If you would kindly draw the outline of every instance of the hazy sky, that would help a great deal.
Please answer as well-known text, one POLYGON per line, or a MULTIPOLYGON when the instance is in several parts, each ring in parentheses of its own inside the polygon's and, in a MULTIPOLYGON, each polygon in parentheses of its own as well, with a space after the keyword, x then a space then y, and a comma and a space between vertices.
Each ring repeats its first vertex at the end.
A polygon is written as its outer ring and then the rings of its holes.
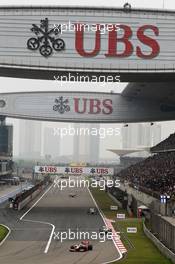
MULTIPOLYGON (((107 84, 103 87, 98 86, 98 88, 96 84, 73 84, 75 85, 65 84, 63 88, 57 82, 49 81, 29 80, 25 80, 5 78, 0 78, 1 85, 0 86, 0 92, 22 91, 35 90, 67 90, 77 90, 104 91, 115 90, 115 92, 119 92, 123 90, 125 83, 121 84, 107 84)), ((107 0, 109 1, 102 0, 98 0, 94 1, 90 0, 87 1, 83 0, 69 0, 65 1, 59 0, 61 1, 55 0, 21 0, 1 0, 0 5, 34 5, 60 5, 83 6, 98 6, 103 7, 101 6, 112 7, 122 7, 127 0, 107 0)), ((150 8, 163 9, 161 8, 170 9, 175 9, 175 1, 171 0, 128 0, 129 3, 135 8, 150 8)), ((168 136, 169 133, 174 130, 174 126, 175 122, 164 122, 162 126, 163 130, 163 137, 168 136)), ((15 149, 17 146, 19 141, 18 134, 19 134, 18 127, 18 121, 14 120, 15 136, 15 149)), ((115 148, 115 142, 114 145, 115 148)))

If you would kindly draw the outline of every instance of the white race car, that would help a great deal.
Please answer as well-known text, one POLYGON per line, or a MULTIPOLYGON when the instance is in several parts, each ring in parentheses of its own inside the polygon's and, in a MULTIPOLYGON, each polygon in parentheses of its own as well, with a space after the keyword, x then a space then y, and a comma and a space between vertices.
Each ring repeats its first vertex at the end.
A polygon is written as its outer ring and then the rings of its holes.
POLYGON ((89 214, 93 215, 97 214, 97 209, 93 207, 90 207, 87 212, 89 214))
POLYGON ((107 233, 112 233, 112 229, 105 226, 103 226, 103 227, 99 229, 100 234, 101 233, 105 233, 103 234, 107 235, 107 233))

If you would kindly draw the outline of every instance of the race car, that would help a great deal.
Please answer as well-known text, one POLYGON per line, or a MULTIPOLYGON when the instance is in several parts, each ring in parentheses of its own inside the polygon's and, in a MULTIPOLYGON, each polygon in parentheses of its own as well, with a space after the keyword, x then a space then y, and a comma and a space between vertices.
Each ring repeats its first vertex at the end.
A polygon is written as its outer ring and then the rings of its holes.
POLYGON ((103 226, 103 227, 99 229, 100 234, 101 233, 104 233, 106 236, 108 233, 112 233, 112 229, 108 228, 105 226, 103 226))
POLYGON ((74 198, 75 196, 76 198, 76 194, 74 193, 70 193, 69 196, 70 197, 74 198))
POLYGON ((90 214, 94 215, 97 214, 97 209, 93 207, 92 207, 88 209, 87 213, 90 214))
POLYGON ((61 175, 60 178, 63 179, 69 179, 69 176, 67 175, 61 175))
POLYGON ((69 250, 71 252, 84 252, 93 250, 93 246, 88 242, 90 241, 82 241, 80 244, 72 245, 69 250))

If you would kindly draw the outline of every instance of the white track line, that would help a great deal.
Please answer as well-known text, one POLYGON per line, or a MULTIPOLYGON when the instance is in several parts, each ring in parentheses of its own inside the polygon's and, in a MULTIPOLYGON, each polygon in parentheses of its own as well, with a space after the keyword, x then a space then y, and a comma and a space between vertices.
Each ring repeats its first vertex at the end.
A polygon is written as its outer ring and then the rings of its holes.
MULTIPOLYGON (((100 215, 102 218, 104 222, 106 227, 107 227, 107 226, 103 212, 102 212, 94 198, 89 188, 88 189, 88 185, 87 187, 88 191, 92 199, 100 214, 100 215)), ((112 240, 114 244, 114 245, 116 248, 119 254, 119 257, 111 261, 103 263, 101 264, 109 264, 115 262, 113 261, 118 261, 123 258, 123 256, 121 252, 116 244, 114 240, 114 238, 112 238, 112 240)))
POLYGON ((29 208, 30 209, 26 211, 20 218, 21 221, 35 206, 43 197, 52 187, 54 185, 52 184, 44 193, 33 205, 29 208))
POLYGON ((53 186, 53 183, 44 193, 29 209, 29 210, 26 211, 20 218, 21 221, 31 222, 33 223, 37 223, 46 224, 52 226, 52 230, 48 241, 45 249, 44 252, 45 253, 47 254, 52 240, 53 234, 54 236, 55 227, 52 223, 39 221, 30 220, 26 219, 24 221, 23 219, 36 205, 44 196, 47 192, 48 193, 53 186))

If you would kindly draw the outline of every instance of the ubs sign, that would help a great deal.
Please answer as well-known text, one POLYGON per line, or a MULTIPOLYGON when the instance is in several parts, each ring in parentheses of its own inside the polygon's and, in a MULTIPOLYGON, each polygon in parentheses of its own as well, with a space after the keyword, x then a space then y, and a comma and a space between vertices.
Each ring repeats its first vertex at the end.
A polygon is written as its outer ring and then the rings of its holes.
POLYGON ((147 120, 173 120, 174 116, 174 111, 163 111, 162 104, 158 101, 148 99, 142 100, 135 98, 131 99, 127 97, 113 93, 81 92, 19 92, 17 93, 13 93, 1 94, 0 103, 0 114, 7 117, 40 120, 51 121, 76 122, 99 123, 144 122, 147 120))
POLYGON ((36 172, 34 173, 51 174, 59 174, 76 175, 82 175, 80 174, 87 175, 102 175, 106 176, 108 175, 112 175, 114 174, 114 170, 113 168, 99 167, 68 167, 44 166, 35 166, 34 171, 36 172))
MULTIPOLYGON (((104 54, 105 57, 123 58, 132 56, 134 52, 137 57, 144 59, 151 59, 159 55, 160 47, 157 38, 159 35, 159 30, 157 26, 151 25, 143 25, 137 28, 135 36, 131 26, 125 24, 121 24, 117 26, 119 30, 117 30, 114 24, 111 29, 108 33, 108 47, 104 54), (150 49, 149 53, 145 52, 141 44, 147 45, 150 49), (133 40, 135 38, 138 43, 135 47, 133 40), (123 44, 123 48, 120 52, 119 44, 123 44), (150 30, 154 37, 149 37, 150 30), (123 33, 121 37, 119 33, 120 29, 123 33)), ((96 31, 95 40, 95 49, 89 52, 85 51, 84 46, 85 41, 84 36, 84 30, 76 30, 75 42, 76 44, 76 49, 79 54, 84 57, 90 57, 97 56, 101 50, 101 33, 100 29, 96 31)))
MULTIPOLYGON (((146 59, 150 59, 154 58, 158 56, 160 51, 160 46, 157 38, 159 35, 159 28, 152 24, 145 24, 133 30, 131 26, 127 24, 118 24, 116 29, 116 24, 107 25, 108 31, 108 43, 107 50, 102 52, 105 57, 123 58, 132 56, 134 52, 138 58, 146 59), (142 45, 146 45, 150 50, 148 53, 142 45), (120 49, 119 44, 123 45, 122 52, 120 49), (137 45, 135 45, 133 39, 137 40, 137 45), (150 34, 154 36, 150 38, 150 34), (123 31, 121 36, 120 31, 123 31), (134 30, 136 31, 134 35, 134 30)), ((57 51, 57 52, 65 50, 65 44, 64 40, 60 38, 55 37, 61 33, 61 25, 49 29, 49 24, 48 17, 40 21, 40 27, 33 23, 31 30, 36 36, 31 38, 27 41, 27 48, 34 51, 39 49, 41 55, 42 55, 46 58, 52 54, 53 50, 57 51)), ((83 57, 93 57, 97 56, 101 51, 101 43, 102 39, 101 28, 103 25, 99 24, 93 25, 96 30, 93 41, 95 47, 90 51, 85 49, 85 38, 84 34, 85 29, 82 25, 86 24, 74 24, 75 28, 75 49, 78 54, 83 57)))
POLYGON ((129 81, 140 80, 150 81, 147 74, 157 81, 157 75, 153 74, 156 72, 160 78, 164 78, 163 73, 171 74, 171 78, 174 79, 175 51, 175 47, 174 43, 175 35, 175 12, 171 11, 155 10, 136 10, 132 9, 131 12, 126 12, 122 9, 108 8, 44 7, 37 7, 33 8, 27 7, 14 7, 9 8, 3 7, 0 10, 0 16, 3 23, 3 27, 9 30, 2 31, 0 35, 0 55, 0 69, 2 66, 1 76, 11 76, 24 78, 53 79, 56 74, 65 75, 72 73, 75 77, 77 72, 82 76, 87 75, 91 77, 94 75, 98 76, 102 74, 107 75, 116 74, 121 76, 121 80, 129 81), (70 22, 72 27, 68 27, 70 22))
POLYGON ((59 97, 55 99, 55 101, 56 104, 53 106, 53 110, 61 114, 71 111, 78 114, 99 114, 110 115, 113 111, 113 103, 112 99, 102 99, 87 98, 83 97, 83 98, 76 97, 72 98, 72 110, 71 108, 69 104, 69 99, 67 99, 62 96, 59 97))

